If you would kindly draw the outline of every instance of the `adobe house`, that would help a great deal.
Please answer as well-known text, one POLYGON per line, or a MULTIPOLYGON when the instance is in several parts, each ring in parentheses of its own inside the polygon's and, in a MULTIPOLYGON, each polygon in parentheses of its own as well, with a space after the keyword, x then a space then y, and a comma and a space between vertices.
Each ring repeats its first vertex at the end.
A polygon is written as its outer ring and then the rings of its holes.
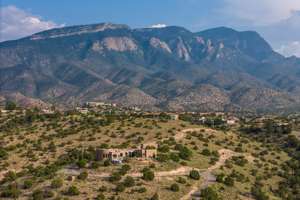
POLYGON ((96 152, 96 160, 100 160, 99 161, 106 159, 115 160, 123 160, 124 158, 128 158, 132 157, 149 159, 150 158, 155 158, 157 154, 157 152, 156 148, 149 148, 148 145, 145 149, 143 145, 140 146, 142 147, 135 149, 97 149, 96 152))

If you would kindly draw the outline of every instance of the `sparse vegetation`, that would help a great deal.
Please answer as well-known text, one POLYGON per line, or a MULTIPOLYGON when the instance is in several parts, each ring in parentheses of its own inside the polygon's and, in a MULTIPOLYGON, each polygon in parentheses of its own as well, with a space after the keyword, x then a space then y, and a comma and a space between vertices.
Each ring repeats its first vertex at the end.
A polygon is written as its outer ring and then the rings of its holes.
POLYGON ((297 125, 289 126, 278 125, 270 122, 260 125, 243 123, 240 128, 235 127, 231 129, 221 130, 220 126, 213 128, 209 128, 205 125, 197 125, 184 121, 172 121, 163 115, 158 118, 145 117, 141 115, 120 115, 92 113, 85 115, 74 113, 64 113, 49 115, 40 114, 37 110, 23 112, 0 116, 0 137, 3 144, 0 148, 0 171, 2 178, 0 184, 0 198, 23 198, 25 193, 29 199, 63 198, 117 199, 121 197, 125 199, 142 199, 146 197, 150 199, 179 199, 190 191, 195 185, 199 185, 206 181, 201 171, 215 165, 220 166, 212 170, 211 176, 216 175, 216 183, 202 191, 202 199, 225 199, 229 196, 235 197, 237 195, 250 194, 257 199, 280 199, 297 200, 298 190, 299 149, 300 145, 299 138, 292 132, 297 125), (158 144, 158 154, 155 159, 141 160, 134 158, 127 158, 117 164, 109 159, 97 160, 96 150, 100 148, 108 149, 113 148, 136 148, 148 142, 158 144), (229 150, 234 153, 222 164, 218 163, 224 156, 220 150, 229 150), (185 171, 183 176, 165 175, 180 169, 185 171), (181 131, 186 128, 196 130, 180 135, 181 131), (161 172, 164 176, 156 178, 161 172))

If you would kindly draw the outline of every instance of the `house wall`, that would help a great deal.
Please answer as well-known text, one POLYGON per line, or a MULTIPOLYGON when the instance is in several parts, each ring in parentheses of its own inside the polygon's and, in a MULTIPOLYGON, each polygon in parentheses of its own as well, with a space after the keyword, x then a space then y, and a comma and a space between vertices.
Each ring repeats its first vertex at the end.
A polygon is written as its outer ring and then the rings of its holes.
POLYGON ((155 158, 157 153, 157 150, 155 149, 100 149, 96 150, 96 160, 100 160, 99 161, 106 159, 120 159, 128 157, 132 157, 151 158, 155 158))

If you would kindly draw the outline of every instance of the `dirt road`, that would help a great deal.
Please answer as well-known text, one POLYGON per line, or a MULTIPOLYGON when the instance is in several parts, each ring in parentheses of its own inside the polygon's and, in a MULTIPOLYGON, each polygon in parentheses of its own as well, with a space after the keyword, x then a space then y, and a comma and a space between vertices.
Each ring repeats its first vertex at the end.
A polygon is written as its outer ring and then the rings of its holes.
POLYGON ((202 183, 200 186, 201 187, 197 187, 198 184, 196 183, 194 184, 188 194, 187 194, 180 199, 181 200, 186 200, 190 199, 193 194, 195 194, 200 190, 206 188, 210 185, 215 183, 216 182, 216 178, 215 177, 212 173, 214 170, 218 169, 225 164, 226 160, 230 159, 232 156, 236 155, 236 153, 230 150, 226 149, 222 149, 218 151, 218 152, 220 156, 218 161, 212 166, 210 167, 205 171, 201 173, 202 183))

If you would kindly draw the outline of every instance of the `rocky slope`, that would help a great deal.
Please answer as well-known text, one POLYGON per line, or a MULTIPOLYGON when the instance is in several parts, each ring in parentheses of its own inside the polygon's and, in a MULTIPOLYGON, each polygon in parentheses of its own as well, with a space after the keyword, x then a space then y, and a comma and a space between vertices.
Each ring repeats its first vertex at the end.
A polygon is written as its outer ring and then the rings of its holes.
POLYGON ((213 110, 217 111, 226 110, 255 110, 268 111, 280 109, 284 110, 299 106, 300 98, 300 59, 294 57, 286 58, 273 51, 269 44, 258 33, 250 31, 240 32, 228 28, 222 27, 194 33, 183 28, 174 26, 163 28, 132 29, 125 25, 120 25, 105 23, 100 24, 60 28, 38 33, 23 39, 0 43, 0 95, 4 96, 10 93, 17 93, 27 98, 33 98, 48 102, 71 106, 88 101, 107 101, 114 102, 128 106, 138 106, 150 109, 160 109, 202 111, 213 110))

